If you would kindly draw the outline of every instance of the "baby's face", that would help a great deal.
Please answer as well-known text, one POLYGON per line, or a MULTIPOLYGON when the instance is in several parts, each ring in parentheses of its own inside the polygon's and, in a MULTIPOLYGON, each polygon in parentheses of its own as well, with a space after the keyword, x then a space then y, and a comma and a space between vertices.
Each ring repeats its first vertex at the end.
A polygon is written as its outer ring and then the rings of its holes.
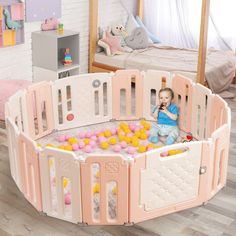
POLYGON ((172 99, 171 94, 170 92, 166 91, 162 91, 159 95, 159 99, 160 103, 167 107, 170 105, 172 99))

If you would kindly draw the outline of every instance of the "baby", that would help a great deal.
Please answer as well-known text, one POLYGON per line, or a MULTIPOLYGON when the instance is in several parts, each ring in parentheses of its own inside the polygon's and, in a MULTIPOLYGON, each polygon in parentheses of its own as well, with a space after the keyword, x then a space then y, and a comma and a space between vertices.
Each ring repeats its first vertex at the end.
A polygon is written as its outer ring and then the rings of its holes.
POLYGON ((149 141, 153 143, 157 143, 159 141, 158 136, 158 135, 163 136, 167 135, 166 141, 166 145, 169 145, 174 143, 177 139, 179 135, 178 121, 178 117, 179 113, 177 106, 173 103, 171 103, 174 97, 174 93, 172 89, 170 88, 164 88, 159 91, 159 97, 160 105, 154 108, 152 112, 154 118, 157 118, 157 124, 153 125, 150 131, 149 141))

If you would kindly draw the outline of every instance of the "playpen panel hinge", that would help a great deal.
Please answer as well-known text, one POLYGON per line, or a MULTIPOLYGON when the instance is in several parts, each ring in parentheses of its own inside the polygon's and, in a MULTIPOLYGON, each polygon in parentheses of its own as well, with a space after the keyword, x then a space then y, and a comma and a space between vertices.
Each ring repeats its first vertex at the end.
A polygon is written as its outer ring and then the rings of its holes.
POLYGON ((199 170, 199 174, 201 175, 206 173, 207 169, 207 167, 205 166, 201 166, 199 170))

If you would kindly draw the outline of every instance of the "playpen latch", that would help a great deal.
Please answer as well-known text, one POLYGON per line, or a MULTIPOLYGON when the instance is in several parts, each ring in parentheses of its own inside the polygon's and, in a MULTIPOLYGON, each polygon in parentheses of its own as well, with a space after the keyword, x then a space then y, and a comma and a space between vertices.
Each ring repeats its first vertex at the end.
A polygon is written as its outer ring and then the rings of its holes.
POLYGON ((205 174, 207 170, 207 167, 205 166, 201 166, 199 172, 200 175, 205 174))

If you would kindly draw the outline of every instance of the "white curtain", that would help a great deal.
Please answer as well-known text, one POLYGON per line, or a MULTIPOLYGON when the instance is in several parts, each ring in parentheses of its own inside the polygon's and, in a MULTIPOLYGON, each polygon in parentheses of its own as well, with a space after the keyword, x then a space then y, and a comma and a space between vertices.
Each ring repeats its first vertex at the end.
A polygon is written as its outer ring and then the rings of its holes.
MULTIPOLYGON (((158 37, 162 43, 174 45, 179 47, 198 48, 201 13, 201 0, 144 0, 144 22, 148 29, 158 37)), ((228 50, 235 50, 236 44, 236 0, 210 0, 210 14, 208 30, 208 48, 213 47, 217 49, 228 50)))

